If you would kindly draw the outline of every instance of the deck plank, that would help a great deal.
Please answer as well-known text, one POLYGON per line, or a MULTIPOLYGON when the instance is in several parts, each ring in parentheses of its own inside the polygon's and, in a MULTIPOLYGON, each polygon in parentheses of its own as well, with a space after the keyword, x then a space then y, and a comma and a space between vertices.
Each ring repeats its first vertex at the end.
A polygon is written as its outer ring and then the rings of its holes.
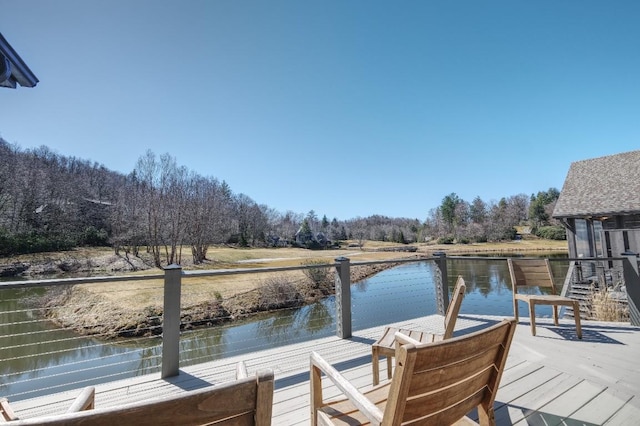
POLYGON ((638 423, 638 419, 640 419, 640 405, 638 402, 638 397, 634 395, 634 398, 628 402, 622 407, 609 419, 603 424, 609 426, 628 425, 633 425, 638 423))
MULTIPOLYGON (((559 327, 554 326, 551 319, 537 319, 537 336, 531 336, 528 321, 523 321, 518 325, 496 401, 496 419, 498 425, 524 424, 587 424, 628 425, 640 418, 638 399, 640 392, 640 372, 637 367, 637 355, 640 351, 640 328, 623 324, 583 321, 583 340, 576 339, 572 321, 562 321, 559 327)), ((236 362, 245 361, 250 373, 265 368, 271 368, 276 376, 273 415, 273 425, 287 425, 309 424, 309 354, 316 351, 346 376, 359 389, 366 390, 372 386, 370 345, 380 336, 384 326, 354 332, 352 339, 342 339, 332 336, 181 368, 180 376, 164 380, 154 374, 97 385, 96 406, 112 406, 180 392, 234 379, 236 362)), ((22 418, 64 412, 79 391, 75 390, 11 403, 22 418)), ((499 317, 460 315, 454 335, 471 332, 501 320, 499 317)), ((390 324, 395 327, 419 330, 437 331, 442 328, 442 316, 431 316, 390 324)), ((330 397, 339 394, 334 386, 323 379, 326 395, 330 397)))
MULTIPOLYGON (((572 420, 584 421, 585 423, 602 424, 612 417, 634 397, 619 391, 608 389, 598 395, 592 400, 588 404, 584 405, 571 416, 572 420)), ((640 418, 636 417, 636 421, 640 421, 640 418)))
POLYGON ((577 385, 583 379, 562 374, 555 376, 549 380, 538 386, 532 386, 530 390, 505 403, 506 399, 512 398, 505 389, 506 397, 499 391, 497 398, 496 410, 495 414, 496 418, 496 423, 505 425, 516 424, 524 419, 527 425, 529 416, 533 415, 548 403, 577 385))
MULTIPOLYGON (((563 424, 564 421, 569 419, 574 420, 574 416, 584 405, 588 404, 601 393, 606 390, 603 386, 591 383, 583 379, 575 386, 569 388, 552 400, 537 409, 523 420, 514 424, 539 425, 553 426, 563 424)), ((608 407, 599 407, 604 410, 608 410, 608 407)), ((585 424, 592 424, 590 421, 585 424)))

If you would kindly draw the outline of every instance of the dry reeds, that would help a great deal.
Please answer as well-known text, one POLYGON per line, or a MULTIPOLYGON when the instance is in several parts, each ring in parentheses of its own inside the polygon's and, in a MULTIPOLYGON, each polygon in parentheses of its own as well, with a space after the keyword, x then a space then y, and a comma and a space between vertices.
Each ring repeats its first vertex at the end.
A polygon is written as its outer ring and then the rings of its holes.
POLYGON ((625 297, 619 297, 623 293, 619 284, 614 287, 608 287, 600 288, 596 285, 591 285, 590 293, 588 298, 589 302, 589 314, 591 319, 602 321, 619 322, 624 322, 629 321, 629 309, 625 297))

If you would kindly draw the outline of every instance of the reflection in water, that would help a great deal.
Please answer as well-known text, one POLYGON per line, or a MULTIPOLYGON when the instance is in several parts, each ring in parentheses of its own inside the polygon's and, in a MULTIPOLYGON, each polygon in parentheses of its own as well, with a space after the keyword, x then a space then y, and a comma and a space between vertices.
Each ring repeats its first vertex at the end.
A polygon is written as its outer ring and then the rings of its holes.
MULTIPOLYGON (((17 400, 79 387, 159 371, 161 359, 161 339, 157 337, 107 341, 77 335, 69 331, 56 328, 23 303, 26 298, 42 290, 1 290, 0 298, 0 395, 17 400)), ((184 332, 180 342, 181 366, 204 362, 332 335, 336 331, 335 297, 330 297, 312 305, 253 316, 245 320, 219 326, 184 332)), ((352 327, 356 330, 436 313, 435 286, 436 267, 431 261, 407 264, 381 272, 352 286, 352 327)), ((447 259, 449 287, 452 291, 457 275, 463 275, 467 285, 467 291, 461 309, 461 314, 513 315, 511 287, 507 265, 505 260, 447 259)), ((564 277, 567 267, 566 262, 552 262, 555 277, 564 277)), ((542 305, 539 315, 550 316, 551 310, 546 311, 542 305)))
POLYGON ((357 330, 404 320, 436 313, 436 303, 434 285, 436 268, 432 261, 406 264, 383 271, 363 281, 352 288, 352 314, 353 328, 357 330))
POLYGON ((140 339, 123 344, 113 343, 105 343, 97 339, 78 335, 68 330, 60 329, 39 315, 39 310, 30 308, 23 302, 43 290, 0 290, 0 361, 0 394, 17 400, 59 391, 68 388, 100 383, 111 380, 159 371, 160 340, 155 338, 153 343, 140 339))
MULTIPOLYGON (((463 275, 467 288, 460 312, 464 314, 479 314, 513 316, 513 309, 512 286, 507 263, 505 259, 454 259, 448 258, 447 262, 449 290, 453 290, 458 275, 463 275)), ((552 273, 556 279, 556 285, 560 285, 568 270, 568 262, 555 262, 551 261, 552 273)), ((552 310, 550 306, 540 305, 536 310, 536 315, 542 317, 548 317, 552 315, 552 310)), ((520 309, 520 317, 528 317, 528 309, 520 309)), ((536 287, 532 292, 539 292, 536 287)))
POLYGON ((335 332, 334 308, 335 300, 333 296, 320 302, 300 308, 283 310, 266 314, 257 315, 245 321, 245 324, 236 324, 185 332, 181 339, 181 365, 188 365, 290 344, 310 339, 328 336, 335 332))
POLYGON ((314 337, 328 329, 333 329, 334 319, 333 312, 333 303, 335 303, 335 297, 331 298, 300 309, 296 309, 287 313, 273 317, 267 320, 259 321, 256 328, 257 334, 267 341, 272 345, 277 345, 285 343, 289 343, 310 337, 314 337))

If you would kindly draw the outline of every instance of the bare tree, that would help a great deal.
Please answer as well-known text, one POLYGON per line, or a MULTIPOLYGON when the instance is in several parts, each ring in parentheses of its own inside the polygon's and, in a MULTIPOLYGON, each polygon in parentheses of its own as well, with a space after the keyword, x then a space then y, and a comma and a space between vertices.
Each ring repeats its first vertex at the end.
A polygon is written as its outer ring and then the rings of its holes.
POLYGON ((140 191, 141 199, 143 203, 145 211, 146 239, 147 249, 152 255, 155 267, 161 267, 161 248, 163 244, 164 225, 164 203, 166 196, 166 177, 161 175, 161 167, 154 153, 150 149, 138 160, 135 171, 141 182, 140 191))
POLYGON ((0 231, 3 228, 7 229, 11 226, 9 211, 13 203, 12 188, 16 187, 15 178, 16 180, 16 166, 18 161, 16 152, 17 148, 8 143, 4 139, 0 138, 0 223, 0 231))
POLYGON ((278 228, 279 230, 279 234, 289 241, 293 239, 297 231, 300 227, 303 220, 303 214, 295 213, 291 211, 287 211, 282 217, 278 228))
POLYGON ((119 254, 120 248, 124 250, 126 255, 132 254, 135 256, 139 256, 139 248, 145 240, 145 236, 146 232, 142 186, 144 185, 138 177, 136 170, 129 175, 119 187, 119 189, 114 199, 114 206, 111 212, 110 222, 112 231, 111 242, 116 253, 119 254))
POLYGON ((223 242, 228 238, 231 230, 231 218, 232 198, 227 186, 220 184, 215 178, 206 178, 193 174, 189 181, 188 191, 189 203, 186 213, 186 236, 191 246, 191 250, 194 263, 201 263, 207 259, 207 251, 210 245, 223 242))
POLYGON ((174 158, 166 154, 161 157, 161 163, 162 189, 164 192, 164 207, 166 226, 167 226, 164 241, 165 254, 167 264, 181 263, 182 247, 183 239, 185 231, 185 221, 183 217, 187 208, 188 203, 187 194, 187 171, 185 167, 178 167, 174 158))

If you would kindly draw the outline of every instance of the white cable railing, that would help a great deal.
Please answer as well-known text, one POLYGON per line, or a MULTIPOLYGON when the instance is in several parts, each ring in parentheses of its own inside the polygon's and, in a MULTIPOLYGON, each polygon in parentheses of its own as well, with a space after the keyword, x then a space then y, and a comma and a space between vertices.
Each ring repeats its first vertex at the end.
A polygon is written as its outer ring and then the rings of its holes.
MULTIPOLYGON (((362 329, 446 311, 449 292, 459 274, 467 282, 467 292, 460 313, 511 315, 511 286, 505 258, 453 257, 440 256, 373 262, 353 262, 342 257, 331 263, 296 266, 199 271, 184 271, 174 264, 161 273, 127 276, 0 282, 0 395, 16 400, 113 380, 160 372, 163 378, 177 374, 180 366, 191 365, 335 334, 343 338, 350 337, 353 329, 362 329), (373 267, 383 271, 366 280, 373 267)), ((573 259, 552 259, 559 286, 573 259)), ((625 277, 631 273, 622 267, 625 277)))

